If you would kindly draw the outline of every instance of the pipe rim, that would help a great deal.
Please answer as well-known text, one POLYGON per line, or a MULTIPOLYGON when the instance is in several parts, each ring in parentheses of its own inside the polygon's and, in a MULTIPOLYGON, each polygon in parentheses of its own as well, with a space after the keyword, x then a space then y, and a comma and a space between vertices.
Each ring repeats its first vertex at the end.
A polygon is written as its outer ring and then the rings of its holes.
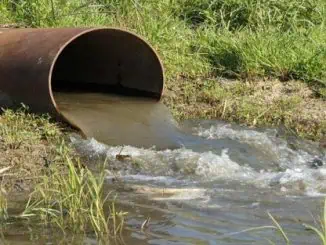
POLYGON ((67 46, 69 45, 78 38, 86 34, 91 32, 105 30, 120 31, 135 37, 145 44, 146 44, 150 51, 154 54, 158 61, 161 69, 162 71, 162 87, 159 100, 157 101, 160 101, 165 89, 165 76, 164 67, 162 62, 158 54, 152 46, 143 38, 137 34, 131 31, 121 28, 105 27, 101 27, 103 28, 90 28, 83 31, 82 31, 76 35, 75 35, 67 41, 65 43, 58 51, 54 57, 51 64, 48 77, 48 85, 50 98, 53 105, 56 111, 65 121, 70 123, 73 127, 79 128, 79 127, 71 122, 61 113, 57 104, 54 97, 52 87, 52 81, 53 71, 56 63, 58 59, 67 46))

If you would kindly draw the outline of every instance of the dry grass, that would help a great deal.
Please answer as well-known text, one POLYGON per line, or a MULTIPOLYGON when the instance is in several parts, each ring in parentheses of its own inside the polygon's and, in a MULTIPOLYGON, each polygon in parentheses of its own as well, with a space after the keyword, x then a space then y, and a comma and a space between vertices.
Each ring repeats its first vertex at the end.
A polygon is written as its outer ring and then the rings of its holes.
POLYGON ((0 117, 0 180, 1 184, 8 192, 13 191, 30 191, 34 184, 39 181, 39 177, 43 175, 45 170, 49 165, 63 162, 63 159, 57 153, 58 147, 64 136, 58 125, 49 122, 49 117, 45 116, 38 116, 27 113, 27 107, 15 112, 8 110, 4 111, 0 117))
POLYGON ((290 133, 309 139, 323 141, 326 136, 326 102, 315 97, 314 92, 307 84, 300 81, 295 80, 287 82, 282 82, 277 79, 261 80, 262 79, 251 80, 246 82, 237 80, 228 80, 224 79, 216 80, 183 80, 174 85, 168 87, 164 101, 172 110, 175 116, 180 119, 197 118, 218 118, 224 120, 242 123, 251 126, 285 126, 290 133))

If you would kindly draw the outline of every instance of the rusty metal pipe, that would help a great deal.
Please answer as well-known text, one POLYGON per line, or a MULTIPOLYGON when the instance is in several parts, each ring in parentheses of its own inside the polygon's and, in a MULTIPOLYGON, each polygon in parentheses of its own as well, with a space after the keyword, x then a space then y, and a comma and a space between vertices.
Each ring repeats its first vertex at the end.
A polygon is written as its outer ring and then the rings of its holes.
POLYGON ((117 88, 121 91, 128 90, 140 91, 159 100, 163 92, 164 74, 162 65, 156 53, 148 43, 138 36, 128 31, 112 28, 50 28, 48 29, 0 29, 0 107, 7 107, 11 108, 22 103, 29 106, 30 110, 37 113, 48 113, 54 117, 66 120, 62 115, 56 103, 55 92, 67 89, 73 90, 98 88, 102 91, 109 91, 117 88))

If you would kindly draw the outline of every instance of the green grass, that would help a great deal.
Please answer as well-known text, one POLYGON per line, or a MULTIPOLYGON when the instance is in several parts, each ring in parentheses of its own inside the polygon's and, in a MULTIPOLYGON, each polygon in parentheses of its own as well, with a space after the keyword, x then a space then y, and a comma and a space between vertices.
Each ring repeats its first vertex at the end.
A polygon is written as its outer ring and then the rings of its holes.
MULTIPOLYGON (((306 229, 315 233, 319 239, 321 243, 319 244, 324 245, 326 245, 326 200, 325 198, 322 212, 322 214, 321 214, 319 227, 316 227, 309 224, 303 224, 303 225, 306 229)), ((292 244, 291 240, 290 240, 285 231, 276 219, 269 213, 268 214, 269 218, 271 219, 274 224, 273 228, 277 230, 282 238, 283 238, 284 242, 288 245, 292 244)), ((276 244, 274 243, 270 241, 271 244, 276 244)), ((264 229, 266 228, 262 227, 260 227, 264 229)))
POLYGON ((215 26, 217 28, 225 28, 232 31, 240 30, 245 28, 257 31, 261 29, 272 27, 285 31, 295 31, 301 28, 308 28, 323 23, 324 19, 325 4, 323 1, 315 0, 277 0, 224 0, 220 1, 204 0, 185 0, 180 2, 180 9, 177 11, 181 17, 194 26, 197 26, 204 23, 215 26))
POLYGON ((149 39, 157 48, 164 58, 165 63, 170 68, 167 73, 173 77, 182 74, 193 75, 214 74, 227 76, 272 75, 287 79, 293 78, 325 84, 325 64, 326 56, 325 35, 326 5, 323 0, 280 0, 276 1, 260 0, 164 0, 137 1, 127 0, 95 0, 91 1, 73 0, 68 1, 48 0, 3 0, 0 6, 3 14, 1 22, 13 22, 32 27, 75 26, 99 26, 108 25, 123 26, 133 30, 149 39))
POLYGON ((309 230, 313 231, 318 236, 321 241, 321 243, 322 245, 326 245, 326 201, 325 199, 322 214, 320 220, 320 227, 315 227, 311 225, 307 224, 304 224, 305 227, 309 230))
POLYGON ((55 123, 51 123, 48 115, 36 115, 27 113, 28 108, 24 107, 16 111, 10 110, 1 111, 0 120, 0 169, 2 177, 1 180, 1 186, 9 193, 17 188, 27 192, 43 173, 44 168, 51 163, 55 164, 63 162, 63 158, 57 154, 57 146, 65 136, 63 132, 62 127, 55 123), (16 182, 21 179, 23 180, 22 186, 16 182))
POLYGON ((1 187, 0 194, 0 227, 8 218, 8 206, 7 195, 6 191, 2 188, 1 187))
POLYGON ((42 181, 31 195, 24 211, 21 215, 23 217, 33 218, 48 226, 59 227, 64 233, 71 232, 75 234, 94 232, 99 237, 106 235, 115 237, 121 233, 123 228, 125 212, 117 211, 114 201, 108 203, 108 198, 113 195, 104 193, 104 181, 105 177, 104 170, 98 175, 93 174, 90 170, 82 166, 78 160, 74 160, 66 155, 66 166, 68 169, 68 173, 63 172, 55 167, 51 169, 48 176, 44 176, 42 181))
MULTIPOLYGON (((167 76, 166 93, 168 104, 176 116, 188 113, 185 117, 203 116, 208 117, 219 116, 223 113, 213 113, 224 107, 223 103, 216 104, 215 108, 205 109, 213 104, 209 99, 215 90, 210 91, 202 107, 192 105, 198 101, 203 101, 200 97, 203 93, 201 83, 208 81, 218 81, 222 78, 236 79, 240 82, 246 81, 265 80, 268 85, 269 80, 278 79, 284 84, 305 82, 313 94, 305 99, 305 103, 314 108, 315 100, 325 104, 326 96, 326 2, 321 0, 159 0, 137 1, 133 0, 3 0, 0 4, 0 23, 15 23, 19 26, 40 27, 95 26, 113 26, 129 29, 145 37, 154 47, 162 58, 167 76), (170 92, 180 99, 169 98, 170 92), (182 110, 184 106, 192 109, 182 110)), ((280 125, 284 118, 289 118, 292 131, 302 136, 317 140, 324 137, 326 130, 324 115, 319 116, 317 121, 308 121, 304 118, 297 118, 297 114, 284 113, 281 106, 268 112, 277 112, 274 119, 263 120, 259 115, 263 112, 249 98, 241 96, 237 98, 245 102, 233 105, 237 115, 236 121, 252 125, 280 125), (255 115, 248 118, 247 112, 253 110, 255 115), (312 124, 315 129, 311 132, 307 125, 312 124)), ((224 113, 222 118, 226 120, 236 120, 232 114, 224 113)), ((220 91, 225 88, 220 85, 220 91)), ((233 96, 226 100, 231 101, 233 96)))
POLYGON ((194 46, 197 51, 205 54, 210 63, 215 70, 215 74, 219 76, 242 78, 263 77, 263 76, 276 77, 283 81, 287 81, 293 79, 301 79, 320 87, 325 86, 326 76, 326 68, 325 64, 326 56, 326 48, 325 43, 326 35, 324 29, 320 28, 316 28, 308 34, 299 32, 298 33, 288 32, 284 33, 276 30, 264 30, 257 32, 250 30, 245 30, 235 33, 228 31, 214 32, 210 29, 203 29, 198 31, 199 41, 195 42, 194 46))
MULTIPOLYGON (((240 234, 246 232, 254 232, 264 230, 275 230, 283 241, 285 243, 280 243, 283 244, 289 245, 293 244, 291 240, 291 237, 289 237, 286 230, 269 211, 267 214, 272 223, 272 225, 268 225, 256 227, 249 228, 242 231, 224 235, 221 237, 225 238, 231 236, 240 234)), ((325 198, 324 203, 321 215, 319 219, 320 223, 316 225, 318 225, 318 227, 313 226, 309 224, 302 224, 302 228, 306 230, 306 231, 310 231, 314 233, 319 239, 321 243, 319 244, 323 245, 326 245, 326 200, 325 198)), ((275 245, 276 243, 265 237, 262 237, 270 244, 275 245)))
POLYGON ((18 148, 30 145, 41 140, 55 140, 59 138, 62 134, 59 127, 49 121, 50 117, 46 115, 42 116, 37 116, 34 114, 27 113, 28 109, 26 106, 16 111, 11 110, 7 110, 3 111, 0 121, 0 139, 5 147, 12 149, 18 149, 18 148))
MULTIPOLYGON (((275 218, 272 214, 268 212, 268 216, 270 220, 271 220, 273 224, 271 225, 261 226, 257 227, 249 228, 245 230, 231 234, 232 235, 233 235, 245 232, 249 232, 272 229, 276 231, 282 239, 284 243, 283 244, 289 245, 293 244, 290 237, 288 236, 286 231, 282 226, 275 218)), ((324 245, 326 245, 326 200, 325 198, 321 216, 320 217, 320 222, 319 227, 316 227, 309 224, 302 224, 305 229, 307 230, 315 233, 319 239, 321 243, 319 244, 324 245)), ((275 243, 266 237, 265 240, 270 244, 275 245, 275 243)))
POLYGON ((0 186, 0 225, 4 228, 13 222, 21 224, 28 223, 37 230, 41 227, 49 227, 67 234, 94 233, 98 238, 109 237, 116 237, 121 233, 124 226, 124 219, 125 213, 120 211, 116 207, 114 194, 104 190, 104 183, 105 179, 104 164, 99 173, 92 173, 79 159, 74 151, 65 141, 66 135, 58 124, 51 122, 49 117, 45 115, 41 116, 28 113, 28 108, 24 107, 16 112, 9 110, 4 110, 0 117, 0 173, 1 177, 0 186), (26 206, 23 211, 9 208, 16 200, 11 193, 17 193, 21 196, 26 196, 26 206))

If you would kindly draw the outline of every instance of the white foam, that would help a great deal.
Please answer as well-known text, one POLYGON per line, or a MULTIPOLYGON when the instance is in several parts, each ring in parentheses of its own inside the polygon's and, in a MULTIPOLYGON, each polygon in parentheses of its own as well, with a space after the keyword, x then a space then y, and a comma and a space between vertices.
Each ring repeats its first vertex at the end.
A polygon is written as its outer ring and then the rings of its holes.
POLYGON ((244 143, 248 143, 279 156, 280 165, 284 170, 274 170, 268 171, 264 170, 254 169, 249 166, 240 165, 229 158, 228 149, 224 149, 220 155, 210 151, 204 152, 196 152, 192 150, 183 148, 179 149, 158 151, 154 149, 143 149, 130 146, 111 147, 98 143, 95 139, 85 140, 72 138, 72 142, 81 150, 89 155, 101 155, 106 157, 111 164, 114 163, 118 168, 121 166, 129 166, 121 170, 120 175, 126 181, 136 181, 162 183, 166 185, 172 185, 178 183, 203 183, 218 180, 225 180, 238 181, 242 183, 252 184, 259 188, 273 188, 278 187, 280 192, 288 193, 294 190, 299 191, 308 195, 315 195, 326 192, 326 168, 322 167, 318 169, 311 169, 307 164, 314 156, 302 150, 295 151, 289 148, 285 140, 277 138, 273 132, 266 133, 248 129, 236 130, 227 125, 220 126, 216 125, 207 129, 203 128, 198 128, 198 135, 211 139, 218 139, 227 137, 244 143), (129 155, 130 159, 122 163, 116 159, 117 154, 129 155), (133 167, 136 162, 137 170, 133 167))
MULTIPOLYGON (((275 158, 279 164, 280 167, 285 168, 291 168, 294 166, 305 166, 308 162, 313 160, 316 156, 301 149, 294 150, 289 147, 287 142, 283 139, 276 136, 276 130, 270 130, 265 132, 261 132, 251 129, 235 129, 229 124, 215 124, 217 125, 212 125, 208 128, 200 127, 196 128, 196 134, 207 139, 220 139, 227 138, 235 140, 244 143, 246 143, 275 158)), ((326 158, 326 152, 322 158, 325 160, 326 158)))
MULTIPOLYGON (((139 175, 139 179, 144 178, 150 174, 157 176, 166 176, 170 175, 177 176, 198 176, 202 177, 202 180, 227 179, 237 177, 247 178, 252 177, 253 170, 249 167, 240 166, 240 165, 230 159, 227 149, 223 150, 220 156, 209 151, 209 152, 198 153, 188 149, 182 149, 158 151, 151 149, 143 149, 130 146, 118 147, 109 147, 99 143, 93 139, 80 142, 78 142, 84 144, 78 148, 87 149, 91 155, 104 154, 109 161, 116 161, 116 155, 120 154, 129 155, 133 162, 138 162, 143 175, 139 175)), ((135 178, 137 175, 129 175, 135 178)))

